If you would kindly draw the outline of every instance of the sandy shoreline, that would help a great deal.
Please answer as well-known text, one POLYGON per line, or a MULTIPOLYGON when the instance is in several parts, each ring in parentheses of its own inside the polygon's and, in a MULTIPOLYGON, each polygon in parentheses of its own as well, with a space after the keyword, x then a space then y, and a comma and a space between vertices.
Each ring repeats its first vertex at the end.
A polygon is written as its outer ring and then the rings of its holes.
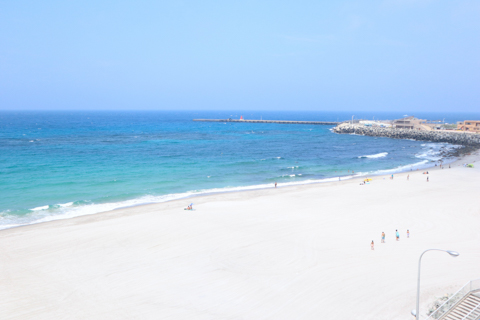
MULTIPOLYGON (((176 194, 168 194, 163 196, 170 196, 170 199, 159 201, 148 201, 131 204, 123 204, 119 207, 117 203, 104 203, 111 206, 109 209, 103 207, 101 211, 85 212, 70 212, 50 215, 37 220, 23 223, 7 225, 2 225, 0 231, 7 229, 14 228, 66 219, 70 219, 87 215, 98 214, 102 214, 106 212, 153 204, 157 204, 174 201, 179 201, 191 199, 193 200, 199 197, 224 193, 239 192, 258 191, 264 189, 269 189, 273 187, 273 183, 265 184, 241 186, 234 187, 216 188, 208 190, 191 190, 176 194)), ((427 163, 420 162, 404 165, 390 169, 377 170, 372 172, 356 172, 349 170, 338 171, 338 176, 329 177, 317 180, 306 180, 290 182, 280 182, 278 188, 292 187, 313 184, 337 182, 345 180, 356 179, 362 180, 368 177, 384 176, 406 172, 410 172, 409 169, 416 168, 415 170, 428 170, 441 162, 448 165, 456 161, 463 155, 454 148, 447 151, 443 150, 438 154, 442 157, 437 161, 431 160, 427 163)), ((36 210, 42 208, 48 208, 48 205, 29 210, 36 210)), ((463 147, 470 149, 467 151, 476 151, 471 147, 463 147)), ((124 200, 128 202, 132 200, 124 200)))
POLYGON ((415 304, 418 257, 423 250, 434 247, 459 251, 461 256, 454 259, 445 254, 434 252, 425 255, 422 265, 422 315, 434 297, 454 292, 471 279, 480 278, 480 233, 479 168, 464 168, 461 164, 480 160, 479 151, 451 164, 452 169, 429 168, 430 183, 421 170, 395 174, 393 182, 386 176, 374 176, 371 184, 360 187, 358 179, 266 189, 196 196, 194 212, 183 210, 189 200, 185 199, 120 209, 104 213, 19 227, 0 231, 0 309, 5 319, 50 319, 54 318, 99 319, 382 319, 412 319, 409 313, 415 304), (402 239, 396 243, 394 238, 395 229, 399 230, 402 239), (379 243, 381 231, 386 233, 386 244, 379 243), (375 240, 375 251, 370 250, 371 240, 375 240), (406 229, 412 236, 406 240, 406 229))

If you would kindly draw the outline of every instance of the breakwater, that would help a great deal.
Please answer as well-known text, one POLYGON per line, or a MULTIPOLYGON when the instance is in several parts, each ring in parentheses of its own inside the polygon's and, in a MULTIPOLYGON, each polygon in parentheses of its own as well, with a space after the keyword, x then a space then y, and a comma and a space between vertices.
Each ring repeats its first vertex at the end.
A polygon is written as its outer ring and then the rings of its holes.
POLYGON ((480 147, 480 134, 462 132, 454 131, 450 132, 444 131, 425 131, 402 129, 374 127, 367 127, 359 125, 343 123, 334 128, 333 131, 340 134, 354 134, 378 137, 386 137, 396 139, 411 139, 425 141, 450 143, 459 145, 480 147))
POLYGON ((335 125, 339 124, 339 122, 317 121, 303 121, 281 120, 253 120, 233 119, 193 119, 193 121, 208 122, 226 122, 249 123, 266 123, 289 124, 297 124, 318 125, 335 125))

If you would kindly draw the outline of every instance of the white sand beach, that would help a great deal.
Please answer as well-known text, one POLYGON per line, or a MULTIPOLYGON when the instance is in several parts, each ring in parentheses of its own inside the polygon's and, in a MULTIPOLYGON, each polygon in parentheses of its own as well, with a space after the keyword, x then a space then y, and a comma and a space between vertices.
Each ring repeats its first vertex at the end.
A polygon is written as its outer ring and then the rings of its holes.
POLYGON ((328 183, 209 195, 193 198, 195 211, 184 211, 191 199, 127 208, 104 213, 16 228, 0 231, 0 319, 347 319, 413 319, 409 312, 415 308, 418 258, 424 249, 435 248, 454 250, 461 254, 456 259, 443 252, 428 252, 422 259, 421 314, 425 316, 430 303, 437 297, 454 292, 470 280, 480 278, 480 157, 478 152, 453 164, 451 169, 429 169, 429 183, 420 170, 395 175, 393 181, 386 176, 375 176, 370 184, 361 186, 358 179, 328 183), (461 163, 474 162, 476 168, 464 168, 461 163), (380 243, 382 231, 386 233, 386 243, 380 243), (395 229, 400 232, 400 241, 395 241, 395 229), (370 250, 371 240, 375 240, 375 251, 370 250), (406 237, 407 228, 411 235, 406 237))

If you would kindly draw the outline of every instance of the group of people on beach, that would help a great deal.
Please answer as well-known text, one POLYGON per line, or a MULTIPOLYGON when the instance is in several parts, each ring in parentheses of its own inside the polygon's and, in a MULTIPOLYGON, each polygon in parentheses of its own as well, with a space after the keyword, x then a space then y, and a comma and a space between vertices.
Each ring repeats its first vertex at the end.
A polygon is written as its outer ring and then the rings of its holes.
MULTIPOLYGON (((440 162, 440 164, 438 166, 442 169, 444 169, 443 162, 440 162)), ((449 164, 448 168, 451 168, 451 165, 449 164)), ((437 164, 435 164, 435 167, 437 167, 437 164)))
MULTIPOLYGON (((395 234, 396 241, 399 241, 400 239, 400 235, 398 231, 398 229, 396 229, 395 234)), ((381 237, 381 243, 385 243, 385 234, 386 233, 382 232, 381 237)), ((406 235, 408 239, 410 236, 409 228, 408 230, 407 228, 406 235)), ((371 250, 374 250, 374 240, 372 240, 371 245, 371 250)))

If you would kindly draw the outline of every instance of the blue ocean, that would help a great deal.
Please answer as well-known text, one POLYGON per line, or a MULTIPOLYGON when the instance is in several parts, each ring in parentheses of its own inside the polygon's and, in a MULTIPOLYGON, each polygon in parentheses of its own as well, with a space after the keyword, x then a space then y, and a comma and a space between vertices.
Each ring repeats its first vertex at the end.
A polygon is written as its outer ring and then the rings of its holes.
MULTIPOLYGON (((414 169, 434 165, 442 148, 452 148, 446 144, 335 134, 331 131, 332 126, 289 124, 259 124, 216 122, 192 122, 194 118, 230 118, 319 121, 341 121, 351 119, 353 113, 339 112, 288 112, 176 111, 73 112, 0 112, 0 229, 101 212, 127 206, 168 201, 207 193, 272 187, 276 181, 280 187, 288 185, 347 179, 355 175, 368 175, 414 169)), ((421 118, 440 120, 451 123, 469 118, 480 118, 479 115, 451 114, 414 114, 421 118)), ((354 118, 373 119, 390 119, 403 117, 402 113, 357 113, 354 118)))

